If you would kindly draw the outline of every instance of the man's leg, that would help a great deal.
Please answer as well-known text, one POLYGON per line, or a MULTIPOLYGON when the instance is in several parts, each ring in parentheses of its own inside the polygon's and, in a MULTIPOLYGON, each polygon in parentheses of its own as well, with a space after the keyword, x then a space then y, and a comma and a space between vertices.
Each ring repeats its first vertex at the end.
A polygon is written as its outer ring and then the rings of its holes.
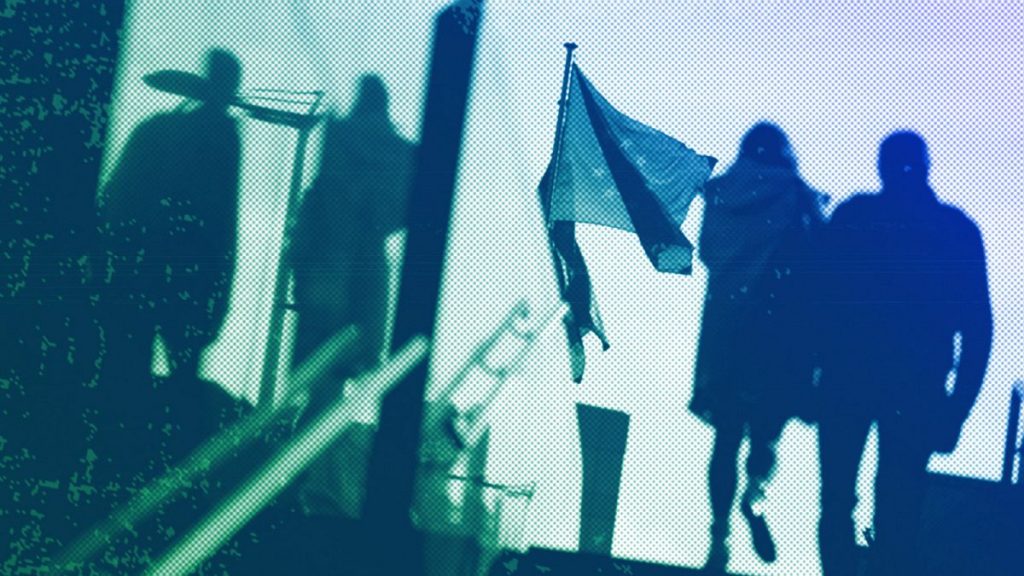
POLYGON ((919 427, 910 425, 904 421, 887 420, 879 423, 879 466, 876 484, 876 502, 875 521, 876 533, 875 574, 914 574, 919 572, 917 550, 918 536, 927 483, 927 465, 931 452, 926 443, 928 438, 920 433, 919 427))
POLYGON ((856 483, 858 470, 871 419, 865 410, 859 410, 854 406, 843 408, 842 403, 836 402, 822 410, 819 425, 821 492, 821 518, 819 526, 819 537, 823 576, 845 576, 855 574, 857 567, 856 546, 852 513, 856 504, 856 483))

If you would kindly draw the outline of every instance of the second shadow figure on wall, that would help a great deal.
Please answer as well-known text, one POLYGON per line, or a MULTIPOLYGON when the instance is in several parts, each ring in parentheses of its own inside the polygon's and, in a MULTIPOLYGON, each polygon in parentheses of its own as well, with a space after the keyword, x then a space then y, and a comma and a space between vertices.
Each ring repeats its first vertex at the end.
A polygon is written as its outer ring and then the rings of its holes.
MULTIPOLYGON (((377 365, 386 345, 389 297, 389 265, 386 242, 389 236, 405 227, 407 195, 412 173, 415 145, 398 134, 390 120, 388 90, 380 77, 368 74, 360 78, 356 100, 348 116, 327 119, 318 176, 305 194, 289 239, 288 260, 294 274, 294 300, 298 318, 293 360, 299 366, 319 346, 349 325, 358 328, 358 339, 348 361, 337 366, 324 383, 313 390, 307 414, 318 412, 341 394, 344 380, 377 365)), ((359 514, 363 489, 362 466, 353 464, 367 457, 371 442, 369 427, 355 427, 310 468, 299 491, 303 509, 310 515, 351 517, 359 514)))

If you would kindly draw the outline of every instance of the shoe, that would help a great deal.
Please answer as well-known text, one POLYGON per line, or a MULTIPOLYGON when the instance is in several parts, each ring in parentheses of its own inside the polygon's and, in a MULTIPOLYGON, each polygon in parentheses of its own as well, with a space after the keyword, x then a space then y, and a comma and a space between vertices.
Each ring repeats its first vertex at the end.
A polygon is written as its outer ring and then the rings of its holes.
POLYGON ((744 497, 741 503, 741 510, 749 525, 755 551, 761 560, 767 563, 775 562, 777 555, 776 547, 768 527, 767 523, 762 515, 755 514, 752 508, 751 498, 744 497))
POLYGON ((707 561, 702 569, 705 574, 717 576, 726 574, 726 568, 728 561, 728 548, 723 540, 713 539, 707 561))
POLYGON ((716 523, 712 525, 711 534, 711 545, 707 561, 702 569, 704 573, 717 576, 727 574, 725 572, 728 561, 729 550, 726 544, 726 539, 728 535, 727 525, 724 523, 716 523))

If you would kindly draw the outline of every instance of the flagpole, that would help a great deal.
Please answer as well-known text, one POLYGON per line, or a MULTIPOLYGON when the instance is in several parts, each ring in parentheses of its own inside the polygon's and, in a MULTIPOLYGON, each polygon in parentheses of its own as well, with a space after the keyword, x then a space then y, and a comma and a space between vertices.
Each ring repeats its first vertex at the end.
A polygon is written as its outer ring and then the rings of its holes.
POLYGON ((566 282, 565 271, 555 246, 550 235, 553 223, 551 215, 555 184, 562 151, 571 77, 571 70, 574 58, 573 51, 577 48, 577 44, 569 42, 564 44, 566 55, 560 97, 558 103, 559 107, 548 182, 542 198, 542 208, 545 221, 545 226, 549 233, 549 241, 552 260, 560 293, 564 289, 566 282))
MULTIPOLYGON (((547 194, 547 206, 545 206, 545 213, 546 225, 550 228, 551 224, 550 217, 554 188, 561 157, 564 138, 564 127, 566 120, 569 92, 571 80, 571 70, 574 57, 573 52, 577 48, 577 44, 570 42, 564 44, 566 54, 556 127, 555 138, 552 155, 552 162, 547 194)), ((556 265, 560 277, 562 274, 561 267, 556 265)))
POLYGON ((570 362, 574 381, 581 382, 584 359, 578 358, 574 350, 582 344, 578 326, 571 304, 566 298, 565 292, 569 281, 566 265, 560 255, 553 236, 554 222, 552 218, 553 198, 558 175, 558 169, 561 161, 567 118, 567 109, 571 84, 571 74, 573 63, 573 52, 578 46, 574 43, 569 42, 564 44, 566 54, 551 164, 549 168, 547 185, 541 197, 542 209, 548 234, 549 247, 560 298, 564 302, 570 304, 569 309, 565 311, 562 318, 570 349, 570 362))

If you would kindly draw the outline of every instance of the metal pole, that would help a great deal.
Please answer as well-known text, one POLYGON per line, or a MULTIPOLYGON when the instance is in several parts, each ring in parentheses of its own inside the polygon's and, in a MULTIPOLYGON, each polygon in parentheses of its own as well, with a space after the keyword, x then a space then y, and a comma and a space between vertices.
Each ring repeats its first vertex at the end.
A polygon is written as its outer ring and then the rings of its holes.
POLYGON ((276 387, 278 364, 282 340, 282 334, 284 323, 285 304, 290 278, 288 272, 286 259, 289 224, 293 215, 298 196, 301 189, 306 147, 311 130, 315 126, 314 115, 323 95, 318 93, 308 114, 310 121, 298 126, 298 137, 284 221, 284 228, 278 258, 269 331, 264 358, 264 365, 257 402, 260 407, 269 407, 273 405, 274 392, 276 387))
POLYGON ((198 568, 204 560, 226 543, 233 535, 267 505, 334 441, 341 436, 363 411, 376 409, 385 394, 425 359, 429 350, 428 340, 421 335, 409 340, 405 346, 378 368, 363 375, 352 386, 352 396, 338 400, 271 459, 269 463, 251 477, 150 568, 148 575, 190 574, 198 568))
POLYGON ((1002 478, 1002 482, 1006 484, 1013 484, 1013 478, 1014 464, 1019 451, 1017 444, 1020 418, 1022 389, 1020 381, 1014 383, 1011 389, 1011 396, 1004 455, 1004 462, 1002 478))
POLYGON ((112 512, 109 517, 93 527, 65 550, 55 563, 58 568, 87 561, 130 527, 143 522, 169 500, 218 466, 224 465, 230 458, 276 425, 292 419, 301 408, 300 401, 305 391, 319 383, 333 366, 348 361, 359 333, 354 326, 349 326, 324 343, 292 374, 290 395, 278 409, 263 407, 202 444, 182 463, 174 467, 158 479, 153 480, 126 504, 112 512))
MULTIPOLYGON (((578 45, 570 42, 564 44, 566 54, 563 77, 551 164, 549 168, 546 189, 540 192, 543 216, 548 234, 549 251, 556 278, 560 299, 567 303, 565 292, 568 282, 567 273, 554 238, 554 222, 551 217, 555 188, 562 156, 572 76, 573 54, 578 45)), ((563 314, 564 325, 570 348, 577 337, 574 334, 572 308, 563 314)), ((576 368, 572 367, 574 374, 576 368)))
MULTIPOLYGON (((550 219, 551 204, 553 199, 553 193, 561 158, 564 136, 564 126, 566 119, 568 101, 571 78, 571 71, 573 63, 573 53, 577 46, 574 42, 564 43, 566 54, 556 127, 555 138, 552 155, 552 164, 547 193, 547 204, 545 208, 545 216, 546 220, 550 219)), ((550 221, 546 223, 550 226, 550 221)))
POLYGON ((571 81, 571 71, 573 63, 573 52, 577 47, 576 43, 564 43, 566 54, 561 91, 558 105, 559 105, 551 164, 549 168, 548 179, 546 187, 542 194, 542 210, 546 227, 549 232, 549 248, 561 298, 566 282, 565 272, 556 247, 551 237, 550 232, 552 228, 551 213, 554 192, 558 169, 561 159, 564 136, 564 126, 566 119, 569 92, 571 81))

